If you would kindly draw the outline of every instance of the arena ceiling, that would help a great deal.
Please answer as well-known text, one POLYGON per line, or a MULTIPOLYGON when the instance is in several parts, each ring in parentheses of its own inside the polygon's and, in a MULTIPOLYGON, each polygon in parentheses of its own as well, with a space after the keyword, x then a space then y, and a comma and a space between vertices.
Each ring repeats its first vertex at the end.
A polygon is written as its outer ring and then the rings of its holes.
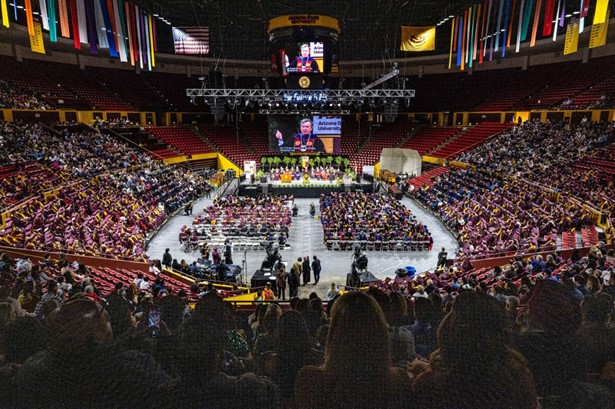
MULTIPOLYGON (((400 25, 434 25, 447 16, 457 14, 473 2, 468 0, 317 0, 310 1, 282 0, 140 0, 136 3, 162 16, 176 26, 193 26, 198 25, 210 27, 211 49, 209 57, 232 59, 269 60, 270 49, 266 27, 271 18, 283 15, 305 13, 326 15, 339 19, 342 27, 339 43, 340 60, 365 60, 402 58, 410 55, 399 50, 400 25)), ((437 44, 438 53, 447 52, 449 27, 443 26, 437 44)), ((172 52, 172 43, 169 29, 169 36, 161 36, 159 44, 164 52, 172 52)))

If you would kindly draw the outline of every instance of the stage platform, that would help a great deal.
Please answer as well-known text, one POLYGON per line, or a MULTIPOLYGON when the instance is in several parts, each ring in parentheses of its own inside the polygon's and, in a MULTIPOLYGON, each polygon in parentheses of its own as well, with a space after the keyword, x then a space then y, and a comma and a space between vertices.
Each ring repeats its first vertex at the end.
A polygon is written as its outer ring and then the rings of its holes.
POLYGON ((252 185, 245 180, 240 181, 239 192, 240 196, 255 197, 261 194, 293 194, 295 198, 318 198, 321 194, 334 192, 353 191, 361 191, 369 193, 373 192, 373 186, 371 182, 364 180, 357 182, 347 178, 341 183, 312 179, 308 184, 302 181, 294 180, 288 183, 285 183, 267 178, 267 182, 256 182, 252 185))

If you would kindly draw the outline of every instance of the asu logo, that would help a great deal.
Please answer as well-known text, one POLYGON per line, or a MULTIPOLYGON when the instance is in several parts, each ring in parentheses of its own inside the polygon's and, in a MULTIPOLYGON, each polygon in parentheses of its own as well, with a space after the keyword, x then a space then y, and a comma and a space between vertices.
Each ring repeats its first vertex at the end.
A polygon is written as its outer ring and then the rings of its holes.
POLYGON ((305 76, 301 76, 303 77, 299 78, 299 86, 304 89, 309 87, 310 85, 310 81, 309 77, 305 76))
POLYGON ((410 42, 415 45, 420 45, 424 44, 427 40, 425 36, 421 34, 422 35, 414 35, 410 37, 410 42))

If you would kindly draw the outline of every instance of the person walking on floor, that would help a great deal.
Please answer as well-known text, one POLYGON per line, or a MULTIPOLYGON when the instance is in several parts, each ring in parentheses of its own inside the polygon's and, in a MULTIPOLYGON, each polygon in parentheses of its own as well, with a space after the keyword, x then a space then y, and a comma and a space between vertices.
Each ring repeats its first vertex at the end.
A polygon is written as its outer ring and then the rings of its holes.
POLYGON ((311 270, 309 256, 305 256, 302 264, 303 284, 303 285, 307 285, 311 280, 311 270))
POLYGON ((315 254, 313 257, 312 265, 311 265, 314 276, 315 281, 314 285, 317 285, 319 281, 320 277, 321 267, 321 262, 317 257, 315 254))

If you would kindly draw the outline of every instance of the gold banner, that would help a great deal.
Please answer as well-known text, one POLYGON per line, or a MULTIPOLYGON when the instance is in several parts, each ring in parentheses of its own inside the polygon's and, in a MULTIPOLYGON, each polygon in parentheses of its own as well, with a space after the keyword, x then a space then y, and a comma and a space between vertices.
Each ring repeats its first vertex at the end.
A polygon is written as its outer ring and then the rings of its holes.
POLYGON ((436 27, 434 26, 421 27, 407 26, 401 26, 401 41, 400 50, 403 51, 417 52, 424 51, 430 51, 435 50, 435 43, 436 27))
POLYGON ((565 55, 571 54, 577 52, 578 48, 579 30, 579 20, 575 18, 570 21, 568 25, 565 37, 564 54, 565 55))
POLYGON ((605 45, 607 37, 610 11, 607 9, 607 15, 604 22, 596 24, 593 24, 591 30, 589 48, 594 48, 605 45))
POLYGON ((592 24, 594 25, 607 22, 606 23, 608 24, 607 13, 609 4, 609 0, 598 0, 595 7, 595 12, 593 22, 592 24))
POLYGON ((45 50, 43 37, 42 26, 39 21, 33 21, 33 27, 34 35, 29 36, 30 39, 31 51, 38 53, 45 54, 45 50))
POLYGON ((276 29, 288 27, 310 26, 314 26, 330 28, 339 32, 341 28, 338 20, 334 18, 326 16, 309 14, 296 14, 294 15, 287 15, 274 18, 270 20, 267 31, 270 32, 276 29))

